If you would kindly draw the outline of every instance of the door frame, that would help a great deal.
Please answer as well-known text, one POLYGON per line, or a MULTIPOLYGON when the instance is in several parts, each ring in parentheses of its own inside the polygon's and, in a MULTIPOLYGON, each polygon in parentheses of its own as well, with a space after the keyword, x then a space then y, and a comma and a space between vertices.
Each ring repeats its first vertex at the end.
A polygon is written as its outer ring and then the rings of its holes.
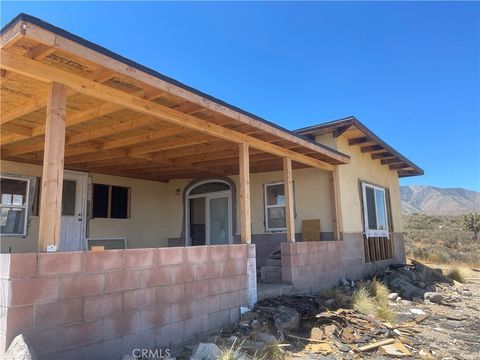
MULTIPOLYGON (((69 170, 64 170, 64 174, 63 179, 66 180, 77 180, 81 190, 81 199, 80 197, 81 204, 81 212, 80 210, 82 220, 81 221, 80 241, 82 245, 84 252, 88 247, 86 237, 87 213, 88 184, 88 173, 84 172, 69 170), (69 174, 76 177, 73 179, 69 178, 69 174)), ((61 243, 60 246, 61 249, 61 243)))
POLYGON ((229 228, 228 235, 228 244, 233 244, 233 221, 232 198, 232 185, 226 181, 221 179, 209 179, 203 181, 197 182, 188 188, 185 193, 185 246, 191 246, 190 227, 190 200, 197 198, 205 198, 205 245, 210 245, 210 199, 216 198, 227 197, 228 203, 228 224, 229 228), (199 186, 211 182, 219 182, 227 184, 230 188, 230 190, 206 193, 194 195, 190 195, 190 191, 199 186))

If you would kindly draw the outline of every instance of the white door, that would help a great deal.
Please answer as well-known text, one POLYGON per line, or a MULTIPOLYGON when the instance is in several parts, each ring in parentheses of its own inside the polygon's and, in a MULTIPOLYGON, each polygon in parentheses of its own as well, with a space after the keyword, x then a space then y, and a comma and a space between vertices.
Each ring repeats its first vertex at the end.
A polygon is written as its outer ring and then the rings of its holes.
POLYGON ((87 174, 78 172, 69 171, 65 171, 63 185, 61 231, 60 251, 78 251, 86 249, 85 248, 86 205, 87 174))

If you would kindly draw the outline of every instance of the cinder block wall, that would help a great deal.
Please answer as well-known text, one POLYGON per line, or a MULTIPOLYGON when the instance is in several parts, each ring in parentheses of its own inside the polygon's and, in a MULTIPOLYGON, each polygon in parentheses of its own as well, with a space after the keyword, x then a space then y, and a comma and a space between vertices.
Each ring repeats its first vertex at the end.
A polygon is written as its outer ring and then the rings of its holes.
POLYGON ((296 291, 306 293, 315 292, 335 285, 341 278, 345 276, 344 243, 341 241, 318 241, 314 242, 281 243, 282 261, 282 275, 283 281, 292 284, 296 291))
POLYGON ((0 254, 0 357, 16 335, 23 333, 32 344, 40 359, 117 359, 137 348, 170 348, 196 335, 225 325, 239 319, 239 307, 248 303, 247 263, 249 256, 254 259, 255 253, 254 245, 233 245, 146 249, 113 250, 102 252, 81 252, 26 254, 0 254))
POLYGON ((405 263, 405 250, 403 234, 395 233, 391 234, 394 244, 394 259, 366 263, 363 246, 363 235, 359 233, 342 234, 343 240, 335 241, 281 243, 282 263, 282 278, 284 282, 292 284, 297 292, 311 293, 337 285, 341 278, 357 280, 381 270, 393 263, 405 263))

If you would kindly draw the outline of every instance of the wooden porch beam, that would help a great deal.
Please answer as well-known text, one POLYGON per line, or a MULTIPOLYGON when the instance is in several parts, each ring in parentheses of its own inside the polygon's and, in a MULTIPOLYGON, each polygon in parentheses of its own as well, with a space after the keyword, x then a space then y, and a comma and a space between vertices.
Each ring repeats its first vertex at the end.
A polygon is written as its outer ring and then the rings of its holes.
POLYGON ((330 182, 331 192, 332 200, 331 198, 332 210, 332 214, 334 217, 334 238, 336 241, 341 240, 342 226, 342 219, 341 204, 339 182, 338 168, 337 165, 331 173, 330 171, 330 182))
POLYGON ((240 223, 241 243, 251 243, 251 213, 250 190, 250 181, 249 146, 243 143, 239 145, 239 171, 240 193, 240 223))
POLYGON ((285 207, 286 229, 287 242, 295 242, 295 227, 294 210, 293 187, 292 164, 292 159, 284 156, 283 161, 284 184, 285 198, 285 207))
POLYGON ((65 128, 67 89, 64 85, 54 82, 49 85, 47 108, 45 144, 41 190, 40 216, 39 229, 39 251, 45 251, 50 250, 55 251, 59 250, 60 242, 61 215, 64 163, 65 128))
MULTIPOLYGON (((31 77, 41 81, 49 82, 54 81, 61 82, 78 92, 92 97, 116 104, 147 115, 151 115, 172 123, 222 139, 237 143, 248 143, 251 147, 283 157, 287 157, 310 166, 331 171, 333 166, 327 163, 281 147, 223 127, 190 115, 185 114, 161 105, 106 86, 85 78, 33 60, 6 51, 1 49, 1 68, 31 77)), ((342 163, 348 163, 350 159, 339 154, 324 150, 325 155, 342 163)), ((321 152, 321 147, 315 146, 316 151, 321 152)))

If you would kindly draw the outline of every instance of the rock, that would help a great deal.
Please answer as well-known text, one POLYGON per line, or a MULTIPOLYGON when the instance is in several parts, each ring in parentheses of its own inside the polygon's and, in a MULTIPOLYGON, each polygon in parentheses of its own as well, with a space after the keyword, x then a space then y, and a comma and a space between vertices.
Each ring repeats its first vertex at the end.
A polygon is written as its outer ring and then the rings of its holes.
POLYGON ((282 330, 294 330, 298 329, 300 322, 300 316, 299 312, 292 308, 281 305, 277 309, 277 311, 273 317, 274 322, 277 329, 282 330))
POLYGON ((471 291, 466 290, 462 292, 462 295, 466 297, 472 297, 473 295, 471 291))
POLYGON ((434 303, 441 303, 444 299, 443 295, 439 293, 435 292, 426 292, 424 295, 424 299, 434 303))
POLYGON ((260 322, 258 320, 254 319, 254 321, 253 319, 250 325, 252 329, 255 329, 261 326, 260 322))
POLYGON ((38 359, 32 347, 28 343, 22 333, 21 335, 16 336, 10 345, 4 356, 4 360, 36 360, 38 359))
POLYGON ((391 293, 388 295, 388 299, 391 301, 395 301, 398 298, 399 294, 397 293, 391 293))
POLYGON ((426 314, 423 310, 414 308, 408 310, 413 314, 418 315, 424 315, 426 314))
POLYGON ((260 333, 256 336, 256 340, 260 341, 268 345, 268 344, 272 344, 277 343, 277 341, 276 337, 270 334, 264 333, 260 333))
POLYGON ((247 321, 251 321, 255 319, 258 315, 256 312, 251 311, 247 311, 241 315, 241 320, 247 321))
POLYGON ((412 298, 417 297, 422 298, 426 290, 412 284, 412 280, 408 277, 400 274, 396 272, 394 272, 385 277, 385 281, 389 286, 389 287, 394 289, 398 291, 402 296, 412 298))
POLYGON ((216 345, 212 343, 200 343, 194 348, 191 360, 214 360, 218 359, 221 353, 221 352, 220 348, 216 345))

